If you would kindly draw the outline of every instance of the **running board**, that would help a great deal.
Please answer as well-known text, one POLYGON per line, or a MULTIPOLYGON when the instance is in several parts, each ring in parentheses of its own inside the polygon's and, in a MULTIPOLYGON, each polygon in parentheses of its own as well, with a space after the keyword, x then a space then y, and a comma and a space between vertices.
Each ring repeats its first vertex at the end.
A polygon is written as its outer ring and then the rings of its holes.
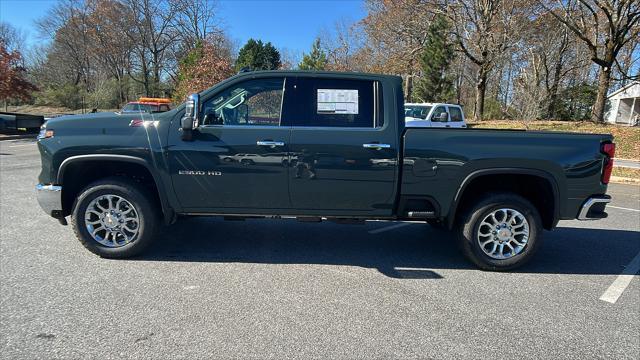
POLYGON ((311 216, 303 216, 299 217, 296 217, 297 221, 302 222, 322 222, 322 218, 321 217, 311 216))

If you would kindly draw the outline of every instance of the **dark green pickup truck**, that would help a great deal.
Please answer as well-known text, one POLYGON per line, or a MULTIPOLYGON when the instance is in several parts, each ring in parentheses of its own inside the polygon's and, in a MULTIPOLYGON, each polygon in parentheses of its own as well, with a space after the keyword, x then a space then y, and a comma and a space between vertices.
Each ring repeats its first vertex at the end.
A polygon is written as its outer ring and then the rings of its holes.
POLYGON ((183 216, 217 215, 229 218, 294 217, 304 221, 332 220, 357 224, 372 219, 425 221, 432 225, 454 230, 465 255, 482 269, 509 270, 527 261, 540 246, 543 229, 552 230, 561 219, 596 219, 606 217, 605 206, 611 199, 606 193, 615 150, 611 135, 602 135, 440 128, 404 128, 402 81, 399 77, 367 74, 311 72, 250 72, 239 74, 199 94, 192 94, 186 103, 169 112, 158 114, 99 114, 61 117, 49 121, 41 132, 38 143, 42 164, 37 192, 42 209, 65 225, 69 215, 76 235, 85 247, 102 257, 120 258, 138 254, 152 242, 155 230, 183 216))

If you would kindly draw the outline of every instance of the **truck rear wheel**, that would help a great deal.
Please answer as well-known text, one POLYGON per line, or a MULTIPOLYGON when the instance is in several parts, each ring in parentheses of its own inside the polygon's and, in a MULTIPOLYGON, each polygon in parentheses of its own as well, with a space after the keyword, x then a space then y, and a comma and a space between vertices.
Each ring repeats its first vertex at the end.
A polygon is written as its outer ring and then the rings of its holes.
POLYGON ((71 219, 73 229, 80 242, 90 251, 102 257, 109 258, 124 258, 136 255, 143 251, 153 240, 155 229, 158 223, 158 212, 156 211, 148 191, 137 183, 126 178, 112 177, 92 183, 82 190, 75 202, 71 219))
POLYGON ((527 199, 512 193, 490 193, 471 206, 461 217, 456 229, 461 248, 465 256, 481 269, 493 271, 502 271, 514 269, 525 264, 535 253, 542 243, 542 230, 541 219, 537 209, 527 199))

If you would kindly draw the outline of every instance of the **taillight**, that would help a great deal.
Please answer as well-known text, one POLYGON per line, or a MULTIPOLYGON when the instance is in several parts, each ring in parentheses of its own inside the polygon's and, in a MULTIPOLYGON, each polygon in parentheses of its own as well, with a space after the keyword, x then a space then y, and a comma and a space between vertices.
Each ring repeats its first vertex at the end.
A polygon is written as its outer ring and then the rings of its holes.
POLYGON ((609 183, 613 167, 615 152, 615 143, 606 143, 601 145, 601 152, 606 155, 604 162, 604 166, 602 176, 602 183, 607 184, 609 183))

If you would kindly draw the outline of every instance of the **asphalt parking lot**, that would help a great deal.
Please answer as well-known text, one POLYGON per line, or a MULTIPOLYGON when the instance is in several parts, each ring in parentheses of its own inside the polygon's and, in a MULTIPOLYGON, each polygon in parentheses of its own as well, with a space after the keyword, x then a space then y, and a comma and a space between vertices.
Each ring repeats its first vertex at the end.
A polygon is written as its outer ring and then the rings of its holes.
POLYGON ((438 358, 505 358, 516 359, 549 358, 578 359, 593 358, 640 359, 640 279, 632 274, 640 262, 640 186, 610 185, 611 202, 608 219, 594 222, 565 221, 554 232, 546 232, 544 245, 532 263, 513 273, 479 272, 462 259, 448 233, 417 223, 369 222, 365 225, 312 224, 286 220, 225 221, 209 218, 190 218, 162 231, 153 249, 141 258, 130 260, 104 260, 88 252, 76 240, 71 229, 46 216, 37 205, 34 190, 40 163, 33 139, 0 141, 0 353, 4 359, 65 358, 274 358, 438 358))

